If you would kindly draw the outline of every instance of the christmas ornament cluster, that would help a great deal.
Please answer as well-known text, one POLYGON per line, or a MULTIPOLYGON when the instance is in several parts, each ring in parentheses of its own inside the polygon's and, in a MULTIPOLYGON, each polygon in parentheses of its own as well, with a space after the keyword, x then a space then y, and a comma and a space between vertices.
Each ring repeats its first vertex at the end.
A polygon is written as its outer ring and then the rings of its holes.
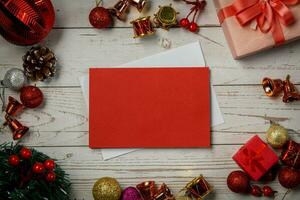
POLYGON ((15 146, 7 144, 2 144, 0 147, 0 178, 0 199, 34 199, 65 200, 69 199, 70 187, 70 182, 66 174, 55 161, 46 155, 34 149, 30 149, 21 145, 17 145, 15 146))
POLYGON ((139 184, 134 187, 128 187, 123 190, 116 179, 109 177, 104 177, 97 180, 93 187, 92 193, 95 200, 176 200, 181 200, 185 199, 190 200, 197 200, 202 199, 212 192, 212 188, 202 175, 201 175, 191 181, 180 191, 178 195, 174 196, 171 191, 165 183, 161 184, 161 185, 158 189, 154 181, 146 181, 139 184))
POLYGON ((271 147, 275 149, 282 149, 279 158, 275 152, 257 136, 254 136, 232 157, 243 170, 232 171, 227 178, 227 185, 230 190, 236 193, 249 194, 258 197, 264 196, 273 198, 277 192, 267 185, 268 183, 274 181, 278 176, 278 180, 281 186, 288 189, 288 192, 300 185, 300 144, 292 140, 290 141, 287 129, 280 125, 272 122, 270 127, 266 133, 266 140, 271 147), (265 185, 261 187, 253 183, 254 181, 265 185))
MULTIPOLYGON (((111 8, 105 8, 100 5, 102 1, 100 0, 96 0, 96 7, 92 9, 89 15, 89 20, 91 25, 95 28, 100 29, 111 27, 113 22, 113 17, 121 21, 126 21, 126 15, 130 7, 136 7, 139 12, 142 12, 147 4, 147 0, 120 0, 111 8)), ((169 30, 170 28, 178 25, 177 16, 179 13, 172 7, 172 3, 171 5, 160 6, 156 14, 154 14, 154 18, 155 19, 151 20, 151 16, 142 16, 130 22, 133 26, 134 38, 141 38, 147 36, 153 35, 155 32, 153 23, 157 27, 169 30)), ((181 0, 185 3, 192 6, 190 13, 185 18, 181 19, 179 25, 184 28, 196 34, 199 30, 199 26, 196 22, 196 19, 206 6, 206 0, 181 0), (192 19, 190 22, 189 17, 193 15, 192 19)))
POLYGON ((42 91, 37 87, 33 85, 29 85, 29 80, 36 81, 43 81, 50 78, 54 76, 56 71, 56 59, 54 54, 49 48, 40 46, 35 46, 30 49, 23 58, 24 63, 23 65, 24 71, 20 69, 16 68, 12 68, 8 70, 4 76, 4 78, 1 82, 1 85, 4 86, 1 96, 3 111, 5 111, 5 118, 4 126, 9 126, 12 132, 14 140, 19 140, 28 132, 29 128, 17 120, 17 116, 21 114, 26 108, 32 109, 41 106, 44 100, 44 96, 42 91), (5 93, 4 95, 5 88, 7 88, 19 92, 20 96, 20 102, 15 98, 9 95, 7 105, 5 105, 5 93))

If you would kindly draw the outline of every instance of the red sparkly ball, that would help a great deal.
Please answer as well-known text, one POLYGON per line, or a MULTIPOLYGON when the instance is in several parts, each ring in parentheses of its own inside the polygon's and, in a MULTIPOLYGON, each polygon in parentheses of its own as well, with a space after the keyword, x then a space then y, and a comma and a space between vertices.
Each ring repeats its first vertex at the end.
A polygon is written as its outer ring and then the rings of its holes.
POLYGON ((54 170, 55 166, 55 162, 52 160, 46 160, 44 163, 44 167, 48 170, 54 170))
POLYGON ((32 155, 32 154, 31 150, 25 147, 24 147, 20 150, 20 154, 21 158, 26 159, 30 159, 32 155))
POLYGON ((32 169, 33 173, 38 174, 39 174, 43 173, 45 169, 43 164, 39 162, 37 162, 33 165, 32 169))
POLYGON ((180 20, 180 26, 184 28, 189 28, 187 27, 191 24, 190 23, 189 19, 185 18, 184 18, 180 20))
POLYGON ((286 167, 279 170, 278 179, 280 184, 284 187, 289 189, 292 188, 297 187, 300 183, 300 171, 296 169, 290 167, 286 167))
POLYGON ((20 158, 16 155, 13 155, 9 156, 9 157, 8 161, 9 165, 14 166, 18 166, 20 163, 20 158))
POLYGON ((45 177, 46 181, 49 182, 54 182, 56 179, 56 174, 52 171, 50 172, 48 172, 45 177))
POLYGON ((234 171, 230 173, 227 179, 227 185, 230 190, 236 193, 248 193, 250 189, 250 180, 247 174, 242 171, 238 170, 239 171, 234 171))
POLYGON ((262 196, 262 192, 263 193, 260 187, 256 185, 252 185, 251 188, 251 192, 250 190, 251 195, 258 197, 262 196))
POLYGON ((189 26, 189 31, 191 32, 195 32, 193 33, 198 32, 199 27, 198 26, 195 22, 192 22, 189 26))
POLYGON ((91 25, 95 28, 99 29, 106 28, 111 25, 112 21, 111 15, 107 8, 101 7, 96 7, 90 12, 89 16, 89 20, 91 25))
POLYGON ((20 99, 24 106, 30 108, 35 108, 39 106, 40 106, 43 101, 43 94, 41 90, 38 87, 34 86, 26 86, 22 88, 20 92, 20 99))
POLYGON ((273 197, 274 195, 277 191, 273 191, 273 189, 271 187, 267 186, 263 186, 262 192, 263 190, 263 195, 267 197, 273 197))

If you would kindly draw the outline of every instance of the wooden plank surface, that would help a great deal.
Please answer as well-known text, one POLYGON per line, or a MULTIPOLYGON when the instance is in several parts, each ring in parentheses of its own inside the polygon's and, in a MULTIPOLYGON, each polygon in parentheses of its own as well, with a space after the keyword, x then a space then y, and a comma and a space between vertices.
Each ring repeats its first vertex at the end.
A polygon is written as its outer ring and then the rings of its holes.
MULTIPOLYGON (((92 200, 91 189, 96 179, 105 176, 117 177, 123 187, 130 186, 146 180, 154 180, 158 183, 166 182, 174 192, 178 191, 190 180, 201 173, 205 175, 210 183, 215 186, 215 192, 207 199, 222 199, 237 200, 242 198, 246 200, 256 198, 234 194, 227 189, 226 178, 229 172, 238 168, 231 158, 235 151, 253 135, 258 134, 263 138, 270 120, 274 120, 295 131, 290 131, 291 137, 299 142, 300 138, 299 132, 300 102, 292 104, 283 104, 280 98, 272 99, 264 96, 260 83, 264 76, 283 78, 286 74, 290 74, 294 83, 300 84, 300 59, 299 55, 300 47, 299 41, 238 61, 232 59, 230 52, 217 19, 213 4, 210 0, 206 9, 199 19, 201 30, 199 34, 192 34, 179 28, 172 29, 168 32, 158 28, 156 36, 141 40, 132 38, 132 29, 129 22, 142 15, 153 15, 157 10, 159 5, 166 5, 170 3, 180 12, 179 16, 183 18, 190 8, 180 1, 162 0, 150 0, 151 4, 144 13, 139 14, 135 8, 131 8, 126 22, 117 21, 112 29, 104 30, 95 30, 88 24, 88 15, 90 10, 96 3, 92 0, 53 0, 57 15, 55 27, 44 43, 53 49, 59 60, 58 75, 54 80, 44 83, 38 83, 45 95, 45 104, 40 108, 32 110, 26 110, 18 119, 23 123, 30 126, 31 132, 23 139, 23 144, 35 147, 55 158, 70 175, 73 184, 72 199, 92 200), (207 63, 211 68, 212 79, 224 117, 225 123, 212 129, 212 149, 144 149, 107 161, 103 161, 100 150, 92 150, 87 147, 88 141, 88 122, 87 107, 84 101, 79 85, 78 78, 86 74, 90 66, 108 67, 118 65, 150 55, 165 51, 159 44, 160 38, 169 38, 172 42, 172 48, 197 41, 201 43, 207 63)), ((22 64, 21 58, 29 47, 13 46, 0 37, 0 80, 6 70, 15 66, 21 68, 22 64)), ((280 193, 275 199, 280 199, 285 191, 276 181, 271 185, 280 193)), ((0 137, 0 142, 11 141, 10 131, 6 130, 0 137)), ((299 199, 300 192, 292 192, 286 199, 299 199)), ((116 1, 104 1, 104 6, 111 7, 116 1)), ((15 93, 7 90, 6 95, 19 96, 15 93)))

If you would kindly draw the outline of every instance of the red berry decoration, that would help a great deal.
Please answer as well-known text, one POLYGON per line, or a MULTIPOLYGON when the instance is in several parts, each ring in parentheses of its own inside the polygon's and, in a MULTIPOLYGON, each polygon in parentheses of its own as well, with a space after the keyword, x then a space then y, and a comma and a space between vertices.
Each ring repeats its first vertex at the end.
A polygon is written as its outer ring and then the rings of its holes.
POLYGON ((54 182, 56 179, 56 174, 52 171, 50 172, 48 172, 45 177, 46 181, 49 182, 54 182))
POLYGON ((100 1, 96 1, 97 6, 93 9, 92 10, 89 15, 89 20, 91 25, 95 28, 100 29, 109 27, 112 23, 112 18, 110 13, 109 10, 103 7, 102 7, 98 5, 102 2, 100 1))
POLYGON ((34 86, 26 86, 22 88, 20 92, 20 99, 24 106, 30 108, 35 108, 39 106, 40 106, 43 101, 43 94, 41 90, 38 87, 34 86))
POLYGON ((194 22, 192 22, 189 26, 189 30, 190 32, 194 32, 194 33, 198 32, 198 28, 199 29, 197 24, 194 22))
POLYGON ((251 195, 258 197, 262 196, 263 193, 260 187, 256 185, 252 185, 251 188, 251 192, 250 190, 251 195))
POLYGON ((38 174, 40 174, 44 172, 45 170, 44 165, 42 163, 38 162, 37 162, 33 165, 32 169, 33 173, 38 174))
POLYGON ((25 159, 26 160, 31 158, 32 154, 31 150, 25 147, 24 147, 20 150, 20 154, 21 158, 25 159))
POLYGON ((271 187, 267 186, 263 186, 262 192, 263 190, 263 195, 267 197, 274 197, 274 194, 278 191, 273 191, 271 187))
POLYGON ((13 155, 9 156, 9 157, 8 161, 9 165, 14 166, 18 166, 20 163, 20 158, 16 155, 13 155))
POLYGON ((230 173, 227 179, 227 185, 230 190, 236 193, 248 193, 250 189, 250 180, 247 174, 242 171, 238 170, 239 171, 234 171, 230 173))
POLYGON ((201 13, 207 4, 205 0, 197 0, 193 1, 189 0, 182 0, 188 4, 193 6, 191 9, 190 13, 187 16, 187 17, 180 20, 180 26, 187 29, 191 32, 195 33, 199 31, 199 27, 197 23, 195 21, 197 14, 201 13), (190 15, 192 15, 193 13, 193 17, 191 23, 189 20, 190 15))
POLYGON ((52 160, 46 160, 44 163, 44 167, 48 170, 54 170, 55 166, 55 162, 52 160))
POLYGON ((184 18, 180 20, 180 26, 184 28, 189 28, 187 27, 191 24, 190 23, 189 19, 185 18, 184 18))
POLYGON ((290 167, 286 167, 279 170, 278 179, 280 184, 284 187, 289 189, 297 187, 300 183, 300 171, 290 167))

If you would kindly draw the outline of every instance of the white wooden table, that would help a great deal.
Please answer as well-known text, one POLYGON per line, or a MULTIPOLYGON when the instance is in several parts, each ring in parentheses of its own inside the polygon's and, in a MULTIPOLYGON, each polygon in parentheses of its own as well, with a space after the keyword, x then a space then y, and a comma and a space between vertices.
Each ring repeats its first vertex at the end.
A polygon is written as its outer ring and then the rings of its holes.
MULTIPOLYGON (((300 42, 296 42, 239 61, 233 60, 221 29, 218 23, 213 3, 208 0, 208 5, 204 13, 200 18, 201 30, 198 34, 193 34, 179 28, 172 29, 168 32, 159 29, 156 36, 142 40, 132 39, 132 28, 129 22, 141 15, 132 7, 126 23, 117 22, 113 29, 103 30, 96 30, 89 25, 88 14, 95 4, 93 0, 53 0, 56 11, 56 25, 44 43, 53 49, 59 60, 58 76, 49 83, 37 83, 42 89, 45 95, 46 102, 43 108, 28 110, 21 116, 20 120, 31 127, 31 133, 24 139, 23 143, 48 154, 53 157, 58 159, 60 165, 69 173, 72 184, 72 199, 92 199, 91 188, 97 179, 104 176, 111 176, 117 178, 123 187, 132 186, 146 180, 154 180, 158 183, 166 182, 175 193, 189 181, 200 174, 204 174, 209 182, 214 186, 216 192, 207 199, 239 199, 243 197, 229 191, 226 185, 226 178, 230 171, 239 169, 231 157, 237 149, 251 137, 257 133, 264 139, 266 130, 269 126, 269 120, 274 120, 291 129, 300 132, 300 103, 285 105, 280 98, 272 100, 264 95, 260 83, 264 76, 283 78, 288 74, 292 75, 292 80, 300 86, 300 42), (138 59, 146 56, 165 51, 158 43, 160 37, 170 38, 173 48, 195 41, 201 42, 207 63, 211 68, 212 79, 225 120, 224 124, 214 128, 212 132, 212 141, 213 145, 211 149, 171 149, 167 150, 155 149, 144 149, 107 161, 102 161, 100 150, 92 150, 88 148, 88 121, 87 110, 79 84, 78 77, 87 74, 89 66, 114 66, 138 59)), ((0 38, 0 80, 9 68, 16 66, 22 68, 22 62, 21 58, 28 48, 15 46, 0 38)), ((151 4, 148 9, 142 15, 153 15, 158 9, 159 5, 173 4, 180 13, 180 17, 184 17, 190 8, 180 1, 162 0, 150 0, 151 4)), ((280 193, 275 199, 280 199, 286 190, 276 182, 270 185, 280 193)), ((0 142, 11 141, 11 135, 9 131, 0 136, 0 142)), ((299 199, 300 193, 291 192, 286 199, 299 199)), ((113 5, 117 0, 105 0, 104 5, 108 7, 113 5)), ((300 136, 294 133, 290 136, 300 143, 300 136)), ((7 95, 18 95, 7 91, 7 95)), ((244 199, 257 199, 249 196, 244 199)))

